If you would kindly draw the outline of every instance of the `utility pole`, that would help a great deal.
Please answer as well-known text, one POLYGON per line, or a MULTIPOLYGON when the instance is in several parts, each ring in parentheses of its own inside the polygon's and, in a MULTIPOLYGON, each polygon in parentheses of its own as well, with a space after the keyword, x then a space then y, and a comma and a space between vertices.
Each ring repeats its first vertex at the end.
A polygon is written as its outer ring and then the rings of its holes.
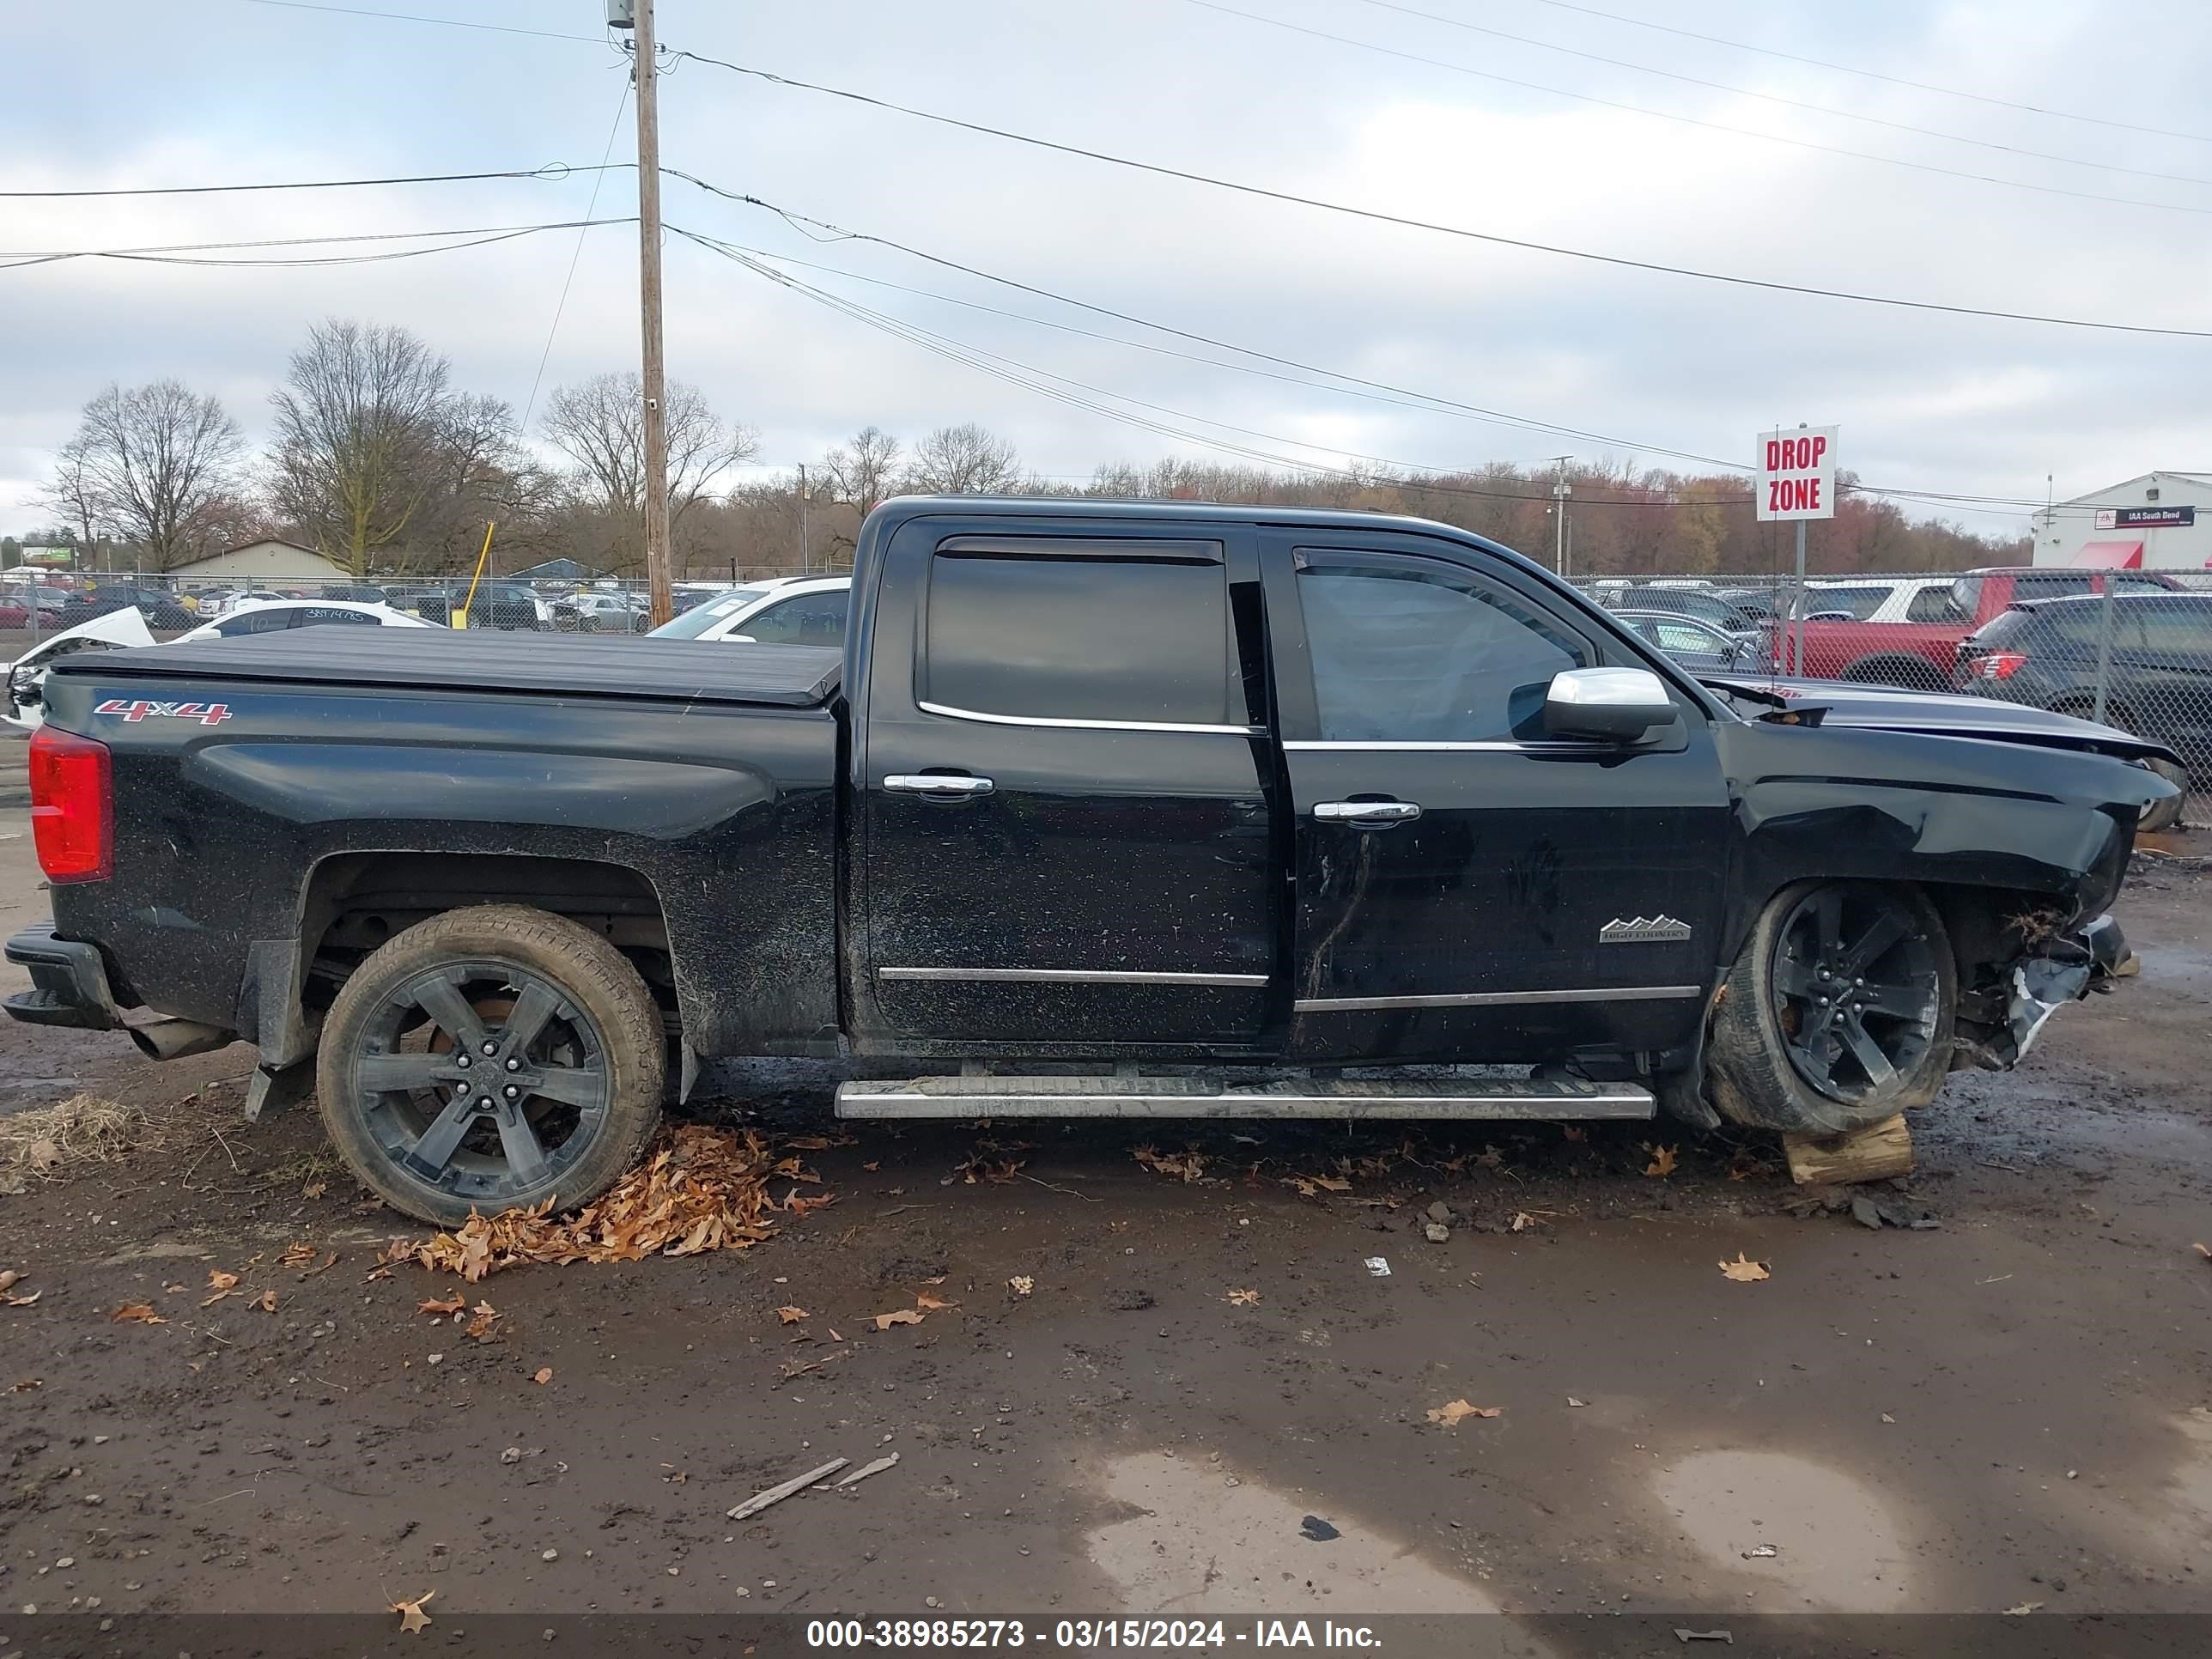
POLYGON ((1568 575, 1566 546, 1566 508, 1571 489, 1565 479, 1565 467, 1571 456, 1555 457, 1556 477, 1553 492, 1555 502, 1555 571, 1564 580, 1568 575))
POLYGON ((651 625, 658 628, 673 617, 667 474, 656 44, 652 0, 607 0, 607 23, 633 29, 633 64, 636 105, 639 207, 643 449, 642 507, 651 625))
POLYGON ((811 557, 809 528, 809 494, 806 465, 799 463, 797 469, 799 483, 798 493, 798 513, 802 574, 811 574, 811 557))

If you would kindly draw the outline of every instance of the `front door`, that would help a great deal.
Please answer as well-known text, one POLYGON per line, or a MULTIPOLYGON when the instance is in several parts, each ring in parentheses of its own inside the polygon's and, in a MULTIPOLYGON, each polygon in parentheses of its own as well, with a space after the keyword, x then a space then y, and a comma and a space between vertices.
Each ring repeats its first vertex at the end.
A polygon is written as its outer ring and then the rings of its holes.
POLYGON ((884 1047, 1010 1046, 1069 1054, 1125 1045, 1237 1051, 1259 1039, 1279 971, 1269 749, 1259 662, 1259 585, 1248 536, 1234 556, 1220 533, 946 534, 947 520, 916 520, 903 526, 888 552, 872 625, 857 899, 866 918, 855 990, 863 1034, 884 1047))
POLYGON ((1294 824, 1293 1053, 1306 1059, 1426 1059, 1510 1062, 1668 1048, 1692 1035, 1713 978, 1733 822, 1706 711, 1682 692, 1683 726, 1646 748, 1550 740, 1541 730, 1543 697, 1554 673, 1577 666, 1649 665, 1504 561, 1413 537, 1344 535, 1318 544, 1284 532, 1262 550, 1294 824))

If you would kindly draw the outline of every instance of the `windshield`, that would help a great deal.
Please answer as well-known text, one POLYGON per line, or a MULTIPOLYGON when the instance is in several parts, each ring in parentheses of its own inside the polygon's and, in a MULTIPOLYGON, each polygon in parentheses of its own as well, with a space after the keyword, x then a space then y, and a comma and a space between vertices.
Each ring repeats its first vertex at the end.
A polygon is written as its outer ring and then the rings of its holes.
POLYGON ((1803 614, 1809 616, 1846 612, 1856 621, 1869 618, 1893 592, 1889 585, 1869 586, 1822 586, 1808 589, 1804 597, 1803 614))
POLYGON ((667 638, 697 638, 713 629, 715 625, 775 590, 768 586, 747 586, 736 589, 711 603, 701 605, 651 631, 652 636, 667 638))

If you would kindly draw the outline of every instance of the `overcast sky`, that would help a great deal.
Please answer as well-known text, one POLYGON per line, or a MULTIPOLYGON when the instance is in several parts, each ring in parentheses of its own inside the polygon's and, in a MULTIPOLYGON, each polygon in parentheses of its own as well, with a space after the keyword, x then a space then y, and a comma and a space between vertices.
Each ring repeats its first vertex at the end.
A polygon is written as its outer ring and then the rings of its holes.
MULTIPOLYGON (((2188 329, 2212 326, 2212 114, 2202 93, 2212 11, 2199 1, 1595 0, 1602 11, 1950 89, 1925 90, 1636 26, 1547 0, 1405 0, 1406 7, 1639 68, 1468 31, 1369 0, 1224 0, 1243 12, 1555 90, 1540 90, 1291 32, 1185 0, 811 0, 805 5, 659 0, 663 44, 1082 147, 1390 213, 1661 264, 1953 304, 2188 329), (2205 136, 2193 140, 2029 112, 2015 104, 2205 136)), ((1020 366, 1158 407, 1133 413, 1224 441, 1325 463, 1359 455, 1434 467, 1577 454, 1672 465, 1634 445, 1735 458, 1770 424, 1839 422, 1844 463, 1878 484, 2039 500, 2051 474, 2061 499, 2153 468, 2212 469, 2212 343, 1871 307, 1644 272, 1383 225, 1100 165, 687 63, 663 81, 663 161, 732 190, 1056 293, 1374 380, 1626 440, 1610 448, 1226 371, 853 280, 865 276, 1066 324, 1202 351, 865 244, 818 245, 767 213, 668 182, 669 224, 853 273, 792 272, 826 290, 1020 366)), ((0 58, 13 64, 0 190, 225 183, 507 168, 599 161, 627 82, 623 58, 602 40, 603 0, 362 0, 380 9, 585 36, 553 40, 229 0, 20 0, 0 13, 0 58)), ((219 395, 258 441, 288 351, 324 315, 405 324, 451 356, 463 386, 527 404, 579 233, 559 231, 415 259, 284 270, 74 260, 0 272, 0 530, 34 527, 27 501, 85 399, 106 383, 175 376, 219 395)), ((668 364, 761 434, 763 463, 808 461, 864 423, 902 434, 971 418, 1004 432, 1038 473, 1084 477, 1099 463, 1211 453, 945 361, 672 235, 667 257, 668 364)), ((593 177, 246 195, 0 203, 0 252, 538 223, 583 217, 593 177)), ((562 381, 637 363, 634 225, 586 231, 538 400, 562 381)), ((635 174, 605 173, 597 214, 635 213, 635 174)), ((1971 528, 2010 532, 2025 517, 1960 514, 1971 528)), ((614 159, 635 155, 625 116, 614 159)))

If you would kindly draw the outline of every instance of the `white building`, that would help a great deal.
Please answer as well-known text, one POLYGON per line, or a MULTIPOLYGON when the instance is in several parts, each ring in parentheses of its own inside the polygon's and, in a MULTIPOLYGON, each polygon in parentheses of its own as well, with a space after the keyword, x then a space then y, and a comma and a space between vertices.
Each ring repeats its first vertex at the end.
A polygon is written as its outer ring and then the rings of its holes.
POLYGON ((349 580, 347 569, 309 548, 277 538, 264 538, 172 568, 171 576, 190 582, 211 580, 245 581, 252 585, 302 581, 343 582, 349 580))
POLYGON ((2212 568, 2212 472, 2155 471, 2039 511, 2033 516, 2035 564, 2117 568, 2212 568))

